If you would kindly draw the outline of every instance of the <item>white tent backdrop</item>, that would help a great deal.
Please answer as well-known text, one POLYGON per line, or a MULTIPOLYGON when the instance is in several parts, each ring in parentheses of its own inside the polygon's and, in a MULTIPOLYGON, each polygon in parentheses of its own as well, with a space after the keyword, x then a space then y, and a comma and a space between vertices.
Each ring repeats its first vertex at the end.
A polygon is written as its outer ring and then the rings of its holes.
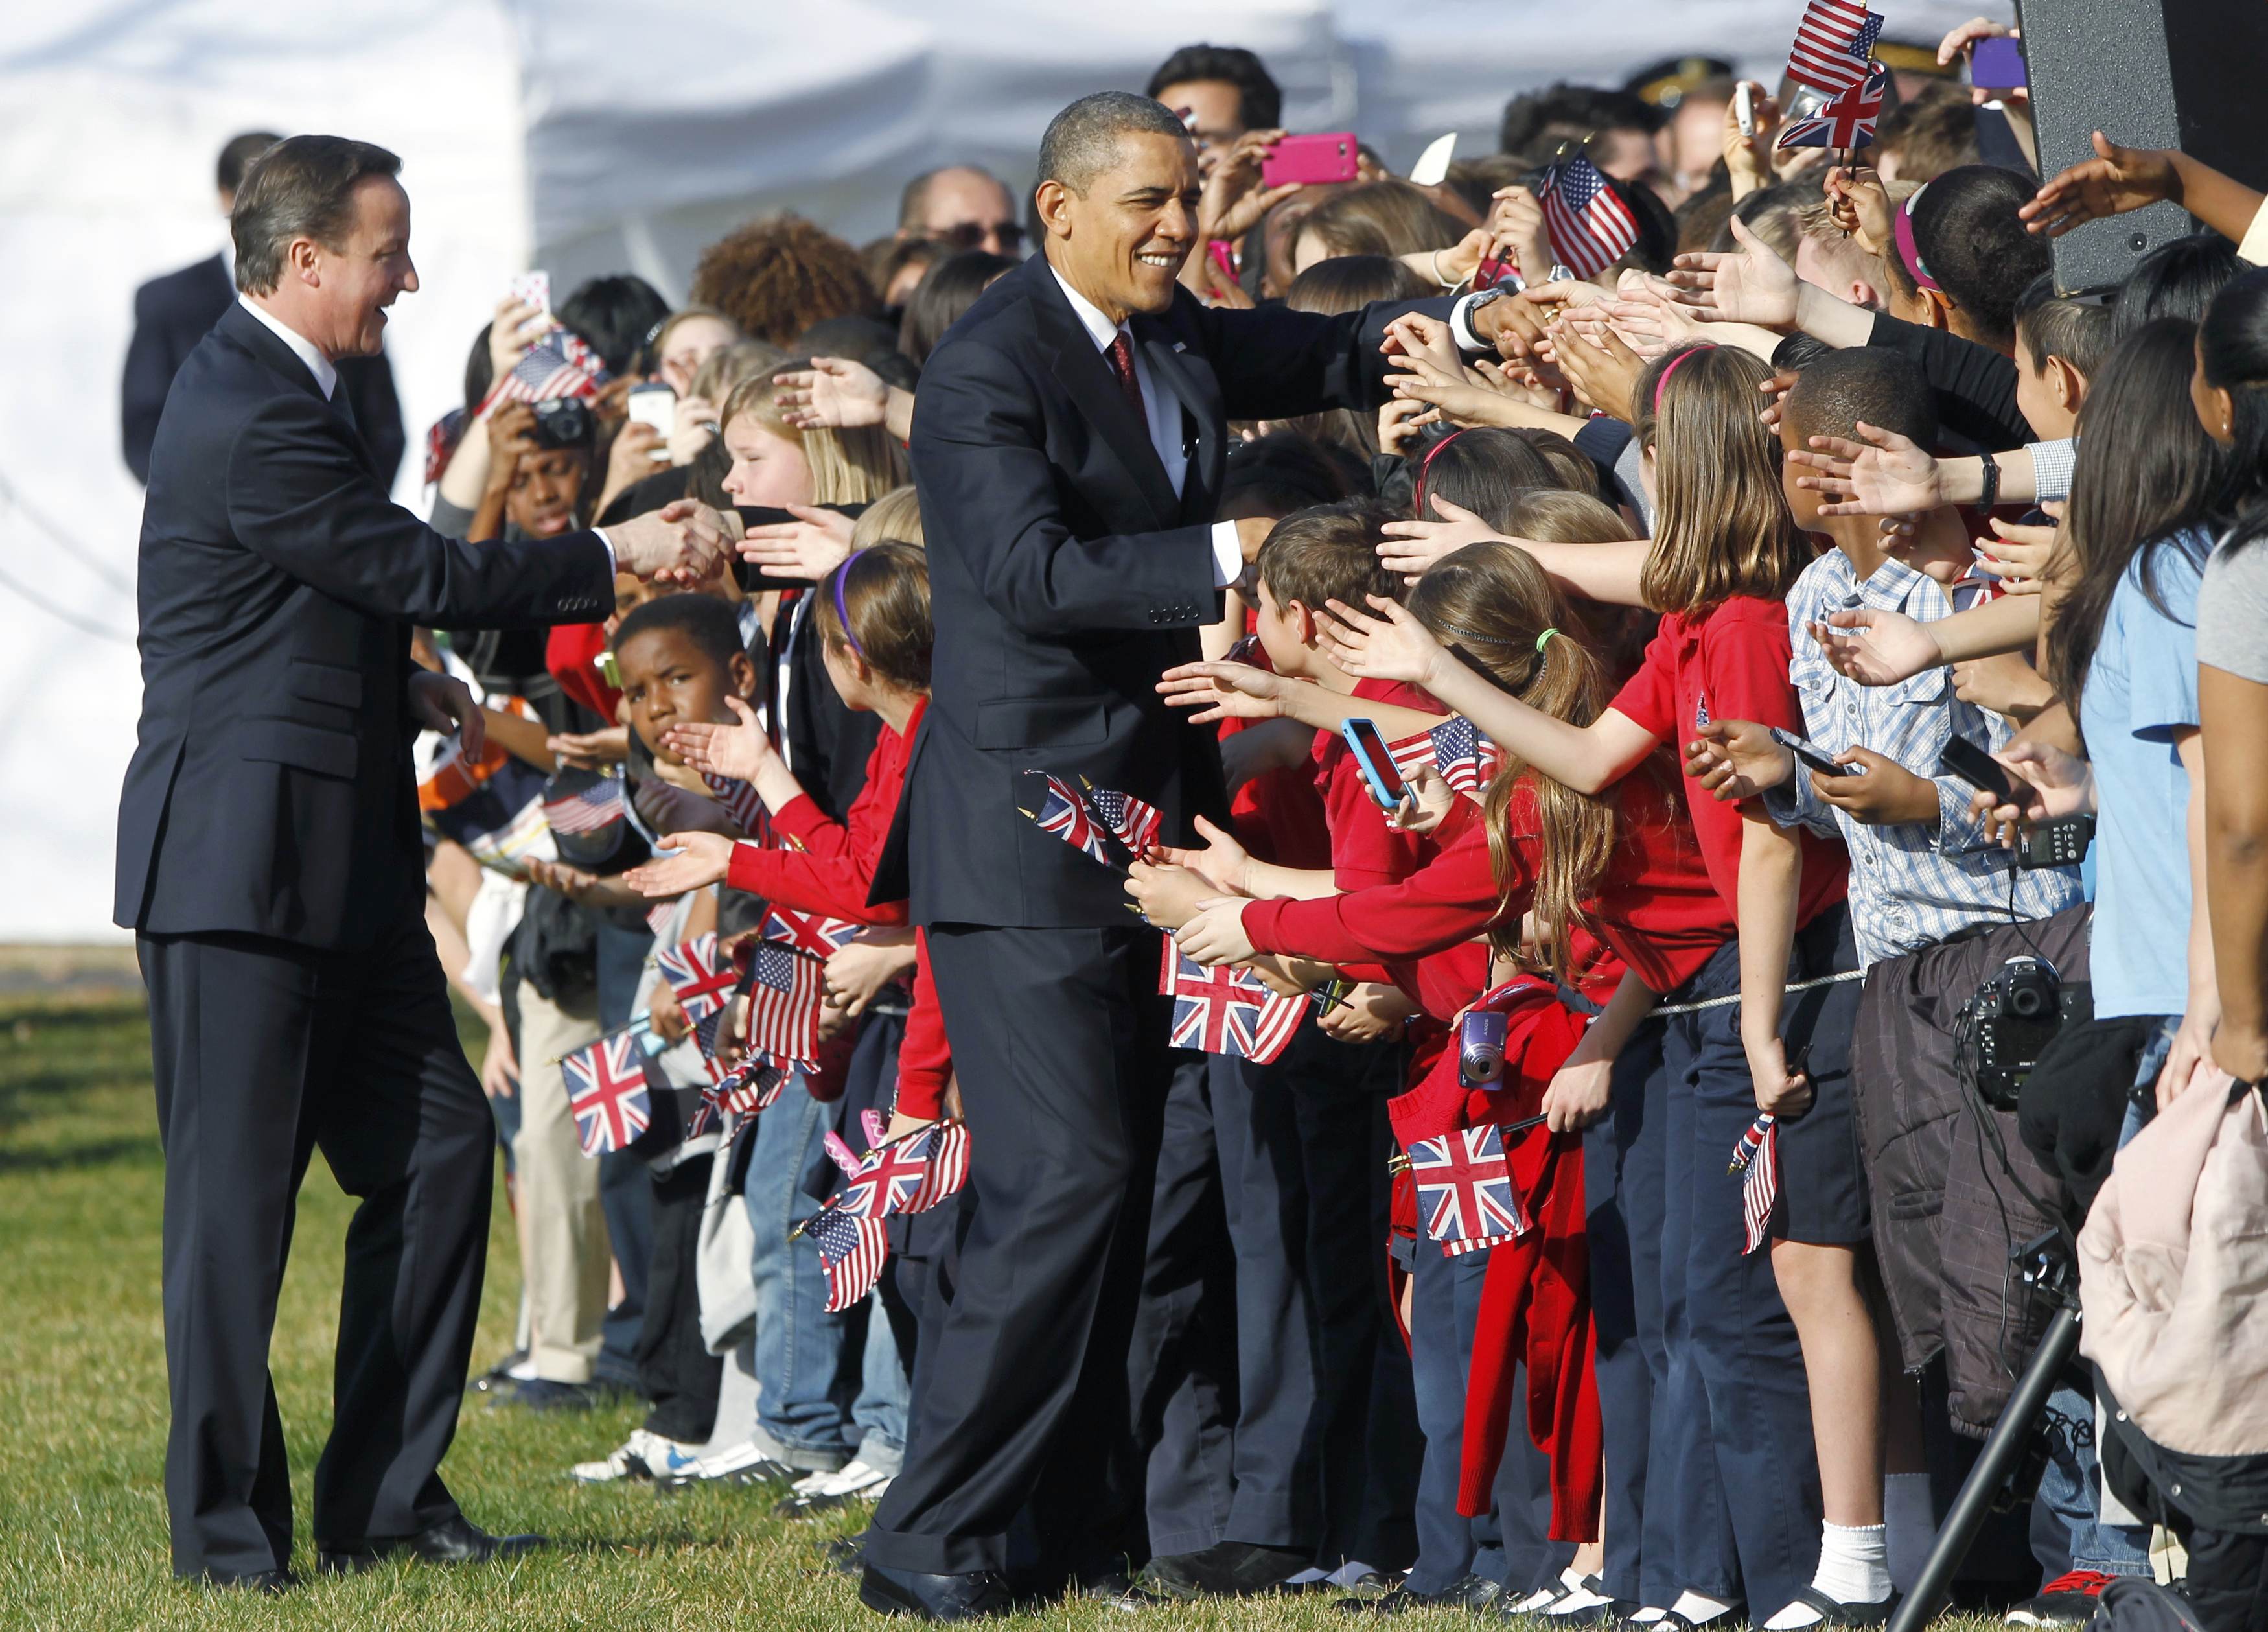
MULTIPOLYGON (((857 241, 889 229, 903 179, 936 163, 973 159, 1022 187, 1045 119, 1077 94, 1111 85, 1138 88, 1169 49, 1195 39, 1230 39, 1260 51, 1284 85, 1294 129, 1355 128, 1399 166, 1442 130, 1462 129, 1464 152, 1488 151, 1506 96, 1562 78, 1611 83, 1640 61, 1689 48, 1729 49, 1749 71, 1777 74, 1798 0, 1619 0, 1604 12, 1574 13, 1557 0, 1145 0, 1116 10, 1034 0, 770 0, 754 6, 712 0, 333 0, 314 8, 257 0, 68 0, 0 13, 0 256, 9 299, 0 304, 0 940, 108 940, 114 803, 140 701, 130 589, 142 497, 119 454, 117 389, 136 284, 219 247, 210 167, 222 143, 247 128, 335 130, 382 143, 403 155, 422 289, 396 306, 388 341, 412 442, 398 496, 416 503, 422 430, 457 399, 467 347, 513 270, 542 264, 560 293, 598 271, 636 270, 678 299, 698 247, 751 215, 791 207, 857 241)), ((1896 33, 1927 35, 1971 13, 1971 0, 1908 0, 1889 8, 1896 33)))

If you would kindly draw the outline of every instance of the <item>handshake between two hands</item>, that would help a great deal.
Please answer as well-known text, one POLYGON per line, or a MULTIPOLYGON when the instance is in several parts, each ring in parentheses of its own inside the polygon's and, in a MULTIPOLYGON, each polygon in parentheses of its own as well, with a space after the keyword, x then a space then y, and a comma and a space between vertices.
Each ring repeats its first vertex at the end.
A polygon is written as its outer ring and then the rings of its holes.
POLYGON ((649 581, 688 588, 715 580, 731 557, 740 533, 738 515, 721 513, 701 501, 687 499, 606 528, 614 548, 617 570, 649 581))

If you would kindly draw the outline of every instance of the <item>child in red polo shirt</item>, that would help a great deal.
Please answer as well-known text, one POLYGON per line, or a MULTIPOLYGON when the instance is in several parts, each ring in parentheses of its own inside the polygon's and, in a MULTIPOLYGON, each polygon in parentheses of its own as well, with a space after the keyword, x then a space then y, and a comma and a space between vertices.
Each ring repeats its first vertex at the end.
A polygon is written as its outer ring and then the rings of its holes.
MULTIPOLYGON (((1760 808, 1719 806, 1688 776, 1686 804, 1709 878, 1735 914, 1740 934, 1672 996, 1706 1006, 1677 1016, 1667 1038, 1671 1068, 1684 1082, 1670 1097, 1663 1288, 1669 1345, 1668 1420, 1705 1426, 1708 1443, 1686 1445, 1677 1489, 1677 1616, 1701 1625, 1735 1616, 1742 1598, 1770 1611, 1809 1602, 1822 1555, 1816 1473, 1807 1392, 1839 1398, 1874 1367, 1870 1318, 1849 1267, 1867 1227, 1863 1184, 1848 1115, 1846 1008, 1819 995, 1856 964, 1843 902, 1846 861, 1839 846, 1778 830, 1760 808), (1768 1224, 1771 1253, 1748 1251, 1742 1180, 1725 1170, 1759 1108, 1778 1117, 1778 1198, 1768 1224), (1823 983, 1782 1001, 1788 981, 1823 983)), ((1513 752, 1577 789, 1602 789, 1712 718, 1738 717, 1801 730, 1800 705, 1791 683, 1784 593, 1813 553, 1788 513, 1779 484, 1779 445, 1757 420, 1765 366, 1734 350, 1699 346, 1665 354, 1640 378, 1637 432, 1658 499, 1658 523, 1642 576, 1646 600, 1664 614, 1644 663, 1598 720, 1581 727, 1527 707, 1471 674, 1403 609, 1383 602, 1372 615, 1348 609, 1332 646, 1344 669, 1423 684, 1513 752)), ((1831 1594, 1840 1614, 1874 1614, 1883 1606, 1861 1585, 1831 1594)), ((1854 1560, 1853 1578, 1876 1574, 1870 1558, 1854 1560)))

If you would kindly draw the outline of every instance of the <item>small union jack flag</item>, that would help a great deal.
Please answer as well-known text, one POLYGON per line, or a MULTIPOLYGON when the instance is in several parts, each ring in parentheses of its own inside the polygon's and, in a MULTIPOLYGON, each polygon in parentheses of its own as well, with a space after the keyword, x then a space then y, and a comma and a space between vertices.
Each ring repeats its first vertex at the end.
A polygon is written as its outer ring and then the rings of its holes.
POLYGON ((1728 1164, 1728 1173, 1747 1172, 1743 1185, 1743 1218, 1745 1233, 1744 1257, 1766 1243, 1778 1198, 1777 1132, 1775 1118, 1770 1113, 1761 1113, 1742 1136, 1728 1164))
POLYGON ((601 777, 576 792, 556 798, 546 797, 543 809, 547 823, 555 833, 576 833, 598 831, 623 819, 622 783, 619 778, 601 777))
POLYGON ((1119 865, 1111 854, 1105 836, 1108 831, 1076 786, 1052 773, 1032 772, 1026 774, 1042 779, 1041 809, 1027 812, 1044 831, 1052 833, 1099 863, 1116 868, 1119 865))
POLYGON ((657 970, 671 989, 688 1021, 696 1024, 724 1007, 739 977, 730 963, 718 958, 716 933, 708 932, 694 939, 657 952, 657 970))
POLYGON ((940 1121, 890 1144, 876 1145, 858 1163, 836 1207, 856 1216, 877 1217, 927 1211, 963 1188, 968 1170, 969 1138, 965 1122, 940 1121))
POLYGON ((1542 182, 1540 202, 1554 259, 1582 278, 1592 277, 1628 254, 1638 240, 1638 224, 1636 216, 1588 159, 1578 154, 1553 167, 1542 182))
POLYGON ((816 1060, 818 1019, 823 996, 823 969, 818 960, 775 942, 760 941, 753 945, 748 972, 749 1014, 747 1039, 752 1051, 769 1054, 778 1060, 808 1063, 816 1060))
POLYGON ((578 336, 563 326, 551 329, 529 345, 512 371, 493 386, 480 411, 499 402, 536 402, 568 397, 591 397, 610 376, 600 356, 578 336))
POLYGON ((823 960, 857 937, 861 927, 855 922, 816 913, 807 913, 770 904, 759 931, 760 939, 789 947, 823 960))
POLYGON ((759 1114, 777 1101, 788 1078, 788 1072, 760 1059, 749 1059, 724 1075, 711 1089, 703 1091, 704 1101, 716 1106, 718 1110, 744 1117, 759 1114))
POLYGON ((1096 815, 1133 856, 1142 857, 1155 845, 1162 823, 1160 813, 1145 801, 1115 790, 1096 788, 1081 778, 1088 802, 1096 815))
POLYGON ((1409 1148, 1409 1161, 1427 1233, 1449 1257, 1480 1250, 1525 1234, 1529 1226, 1513 1184, 1500 1132, 1494 1123, 1418 1141, 1409 1148))
POLYGON ((1841 94, 1807 117, 1790 122, 1775 144, 1780 149, 1807 146, 1853 150, 1873 144, 1884 104, 1889 75, 1886 66, 1872 63, 1864 83, 1841 94))
POLYGON ((1463 716, 1454 716, 1441 725, 1388 745, 1395 767, 1407 777, 1421 765, 1432 764, 1454 791, 1477 798, 1505 760, 1501 750, 1463 716))
POLYGON ((561 1061, 571 1109, 576 1119, 582 1147, 587 1156, 624 1148, 650 1126, 651 1109, 640 1046, 635 1035, 625 1033, 601 1038, 565 1056, 561 1061))
POLYGON ((1296 1032, 1308 1004, 1306 995, 1285 996, 1271 990, 1248 969, 1230 964, 1207 968, 1181 955, 1171 936, 1165 936, 1160 991, 1174 1001, 1169 1045, 1268 1064, 1280 1057, 1296 1032))
POLYGON ((817 1244, 829 1290, 825 1308, 828 1312, 841 1312, 857 1305, 872 1292, 887 1257, 887 1234, 881 1218, 854 1215, 838 1207, 827 1207, 808 1220, 803 1230, 817 1244))
POLYGON ((718 1035, 730 1013, 729 1006, 719 1006, 694 1024, 692 1034, 703 1065, 712 1083, 721 1082, 730 1073, 718 1057, 718 1035))
POLYGON ((704 771, 701 776, 712 795, 749 839, 761 843, 769 841, 770 828, 769 811, 750 783, 704 771))
POLYGON ((1867 11, 1860 0, 1809 0, 1795 36, 1786 71, 1791 80, 1836 98, 1860 85, 1867 77, 1871 55, 1883 26, 1884 18, 1867 11))

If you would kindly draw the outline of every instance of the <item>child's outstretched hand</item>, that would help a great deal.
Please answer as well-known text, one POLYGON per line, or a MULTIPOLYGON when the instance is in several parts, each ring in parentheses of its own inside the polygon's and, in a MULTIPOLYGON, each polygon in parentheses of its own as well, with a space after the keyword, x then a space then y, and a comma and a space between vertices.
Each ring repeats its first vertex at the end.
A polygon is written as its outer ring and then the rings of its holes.
POLYGON ((1160 846, 1156 854, 1167 863, 1197 874, 1216 891, 1241 897, 1250 894, 1244 880, 1250 855, 1232 835, 1200 815, 1195 820, 1200 835, 1208 841, 1202 850, 1160 846))
POLYGON ((671 897, 723 881, 728 869, 733 841, 716 833, 688 831, 666 835, 661 843, 679 854, 651 860, 622 875, 627 885, 649 897, 671 897))
POLYGON ((1204 710, 1189 717, 1191 724, 1211 723, 1227 719, 1265 720, 1281 715, 1283 689, 1294 682, 1257 667, 1226 661, 1179 665, 1166 671, 1155 687, 1170 706, 1204 710))
POLYGON ((1254 956, 1254 949, 1243 928, 1241 919, 1243 902, 1212 899, 1201 903, 1197 914, 1187 920, 1174 934, 1175 945, 1192 961, 1207 966, 1226 963, 1241 962, 1254 956))
POLYGON ((725 699, 739 721, 736 726, 688 721, 671 726, 664 734, 665 745, 696 770, 752 783, 775 753, 755 710, 736 696, 725 699))
POLYGON ((1356 677, 1399 681, 1429 688, 1447 656, 1443 647, 1403 606, 1388 598, 1373 594, 1367 597, 1375 612, 1365 613, 1335 599, 1326 603, 1330 617, 1316 619, 1317 635, 1326 654, 1344 672, 1356 677))

